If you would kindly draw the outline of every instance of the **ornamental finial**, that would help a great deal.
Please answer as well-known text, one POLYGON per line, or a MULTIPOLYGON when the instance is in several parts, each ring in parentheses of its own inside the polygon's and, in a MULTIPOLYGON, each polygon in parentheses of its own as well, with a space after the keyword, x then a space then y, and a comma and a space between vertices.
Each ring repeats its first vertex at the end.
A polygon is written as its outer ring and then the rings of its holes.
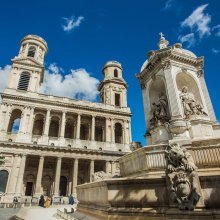
POLYGON ((161 32, 158 34, 160 35, 160 39, 158 45, 159 49, 162 49, 167 48, 167 47, 169 43, 165 38, 163 33, 161 32))

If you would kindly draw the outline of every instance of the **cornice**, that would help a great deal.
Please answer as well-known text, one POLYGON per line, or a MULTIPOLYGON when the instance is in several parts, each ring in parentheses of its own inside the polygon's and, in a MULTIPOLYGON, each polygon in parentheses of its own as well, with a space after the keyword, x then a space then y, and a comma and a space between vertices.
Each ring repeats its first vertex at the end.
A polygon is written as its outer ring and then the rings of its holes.
POLYGON ((125 86, 126 89, 128 87, 126 82, 124 80, 120 79, 111 78, 113 79, 109 79, 101 81, 99 85, 98 90, 99 91, 102 89, 105 84, 112 83, 121 85, 125 86))
MULTIPOLYGON (((78 105, 74 103, 70 103, 60 102, 56 100, 45 100, 37 98, 26 97, 18 95, 15 95, 3 93, 2 95, 2 99, 4 99, 6 98, 12 101, 14 100, 30 102, 33 103, 33 107, 36 107, 36 103, 49 105, 61 107, 65 107, 77 109, 90 111, 93 112, 97 112, 113 114, 118 115, 126 116, 131 117, 133 113, 129 112, 117 111, 117 109, 113 110, 109 109, 105 109, 99 108, 92 106, 83 106, 78 104, 78 105)), ((31 106, 29 103, 28 106, 31 106)))
POLYGON ((197 58, 189 56, 185 54, 182 54, 177 51, 176 51, 171 48, 166 48, 156 52, 153 56, 149 58, 149 61, 145 69, 140 73, 135 76, 141 81, 148 75, 153 72, 156 68, 163 69, 163 70, 168 69, 172 66, 173 63, 177 63, 187 65, 197 69, 197 74, 199 78, 203 73, 204 57, 199 57, 197 58))
POLYGON ((0 141, 0 146, 5 147, 15 147, 19 149, 25 150, 25 149, 42 151, 43 152, 49 152, 68 153, 79 153, 91 155, 110 156, 116 156, 120 157, 125 155, 127 154, 126 152, 112 151, 103 151, 91 149, 75 148, 66 147, 60 146, 40 145, 36 144, 32 144, 20 143, 4 141, 0 141))

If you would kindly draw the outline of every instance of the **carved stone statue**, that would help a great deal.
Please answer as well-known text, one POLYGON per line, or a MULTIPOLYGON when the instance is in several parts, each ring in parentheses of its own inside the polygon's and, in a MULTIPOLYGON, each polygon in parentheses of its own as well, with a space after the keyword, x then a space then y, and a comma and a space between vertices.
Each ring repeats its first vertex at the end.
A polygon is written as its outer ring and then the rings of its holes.
POLYGON ((189 118, 190 115, 207 115, 207 113, 205 113, 201 104, 202 103, 197 102, 191 93, 188 92, 188 88, 185 86, 184 85, 180 94, 180 98, 182 102, 183 107, 186 118, 189 118))
POLYGON ((190 153, 186 150, 182 148, 177 144, 172 144, 166 149, 165 154, 167 165, 166 173, 168 192, 169 190, 170 197, 173 202, 178 204, 179 209, 184 210, 193 210, 198 202, 201 196, 199 192, 199 181, 198 176, 196 171, 197 167, 195 165, 192 157, 190 153))
POLYGON ((163 124, 168 121, 167 106, 167 99, 163 92, 160 95, 158 102, 156 104, 155 102, 151 104, 156 108, 153 111, 153 115, 150 121, 151 127, 152 128, 153 128, 160 124, 163 124))

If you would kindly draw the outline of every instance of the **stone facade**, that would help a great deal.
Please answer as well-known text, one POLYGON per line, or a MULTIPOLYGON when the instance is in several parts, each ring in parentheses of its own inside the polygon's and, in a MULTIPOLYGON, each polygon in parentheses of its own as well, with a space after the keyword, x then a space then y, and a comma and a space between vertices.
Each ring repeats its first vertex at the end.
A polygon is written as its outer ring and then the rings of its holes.
POLYGON ((0 111, 0 152, 5 158, 5 163, 0 168, 0 177, 5 180, 1 187, 1 202, 11 202, 14 195, 29 198, 33 195, 37 200, 41 194, 49 196, 53 195, 54 197, 65 196, 72 194, 76 196, 75 188, 79 184, 91 181, 94 172, 104 171, 113 175, 117 170, 118 158, 130 151, 129 145, 131 141, 131 113, 129 107, 127 107, 127 98, 126 91, 127 85, 122 76, 122 69, 121 64, 115 61, 110 61, 105 64, 103 70, 104 79, 101 83, 99 88, 101 95, 101 103, 77 100, 64 97, 58 97, 39 93, 40 87, 44 79, 44 58, 48 50, 47 43, 40 37, 33 35, 29 35, 22 39, 20 52, 12 61, 12 68, 7 88, 2 95, 2 101, 0 111))

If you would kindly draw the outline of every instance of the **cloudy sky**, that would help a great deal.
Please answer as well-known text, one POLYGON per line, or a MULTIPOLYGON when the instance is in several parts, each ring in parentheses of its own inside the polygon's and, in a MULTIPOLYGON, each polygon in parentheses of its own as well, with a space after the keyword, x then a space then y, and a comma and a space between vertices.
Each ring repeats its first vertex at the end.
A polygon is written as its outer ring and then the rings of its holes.
POLYGON ((145 125, 141 91, 135 74, 139 72, 142 64, 146 59, 146 53, 150 50, 156 50, 159 37, 159 32, 163 32, 171 44, 182 42, 184 47, 191 50, 199 56, 205 56, 205 76, 218 121, 220 118, 220 91, 219 87, 220 77, 220 11, 220 0, 205 1, 183 0, 158 0, 152 1, 140 0, 136 1, 128 0, 85 0, 77 1, 73 0, 51 1, 40 0, 36 1, 28 0, 18 1, 5 1, 1 3, 0 24, 1 33, 0 38, 0 93, 4 90, 10 69, 11 59, 18 53, 20 40, 27 34, 38 34, 48 42, 49 52, 45 60, 46 69, 44 82, 41 89, 43 93, 51 94, 94 101, 99 101, 99 95, 97 87, 102 77, 101 69, 104 63, 109 60, 116 60, 122 63, 124 77, 128 84, 128 102, 133 113, 132 126, 133 140, 145 143, 143 136, 145 132, 145 125))

